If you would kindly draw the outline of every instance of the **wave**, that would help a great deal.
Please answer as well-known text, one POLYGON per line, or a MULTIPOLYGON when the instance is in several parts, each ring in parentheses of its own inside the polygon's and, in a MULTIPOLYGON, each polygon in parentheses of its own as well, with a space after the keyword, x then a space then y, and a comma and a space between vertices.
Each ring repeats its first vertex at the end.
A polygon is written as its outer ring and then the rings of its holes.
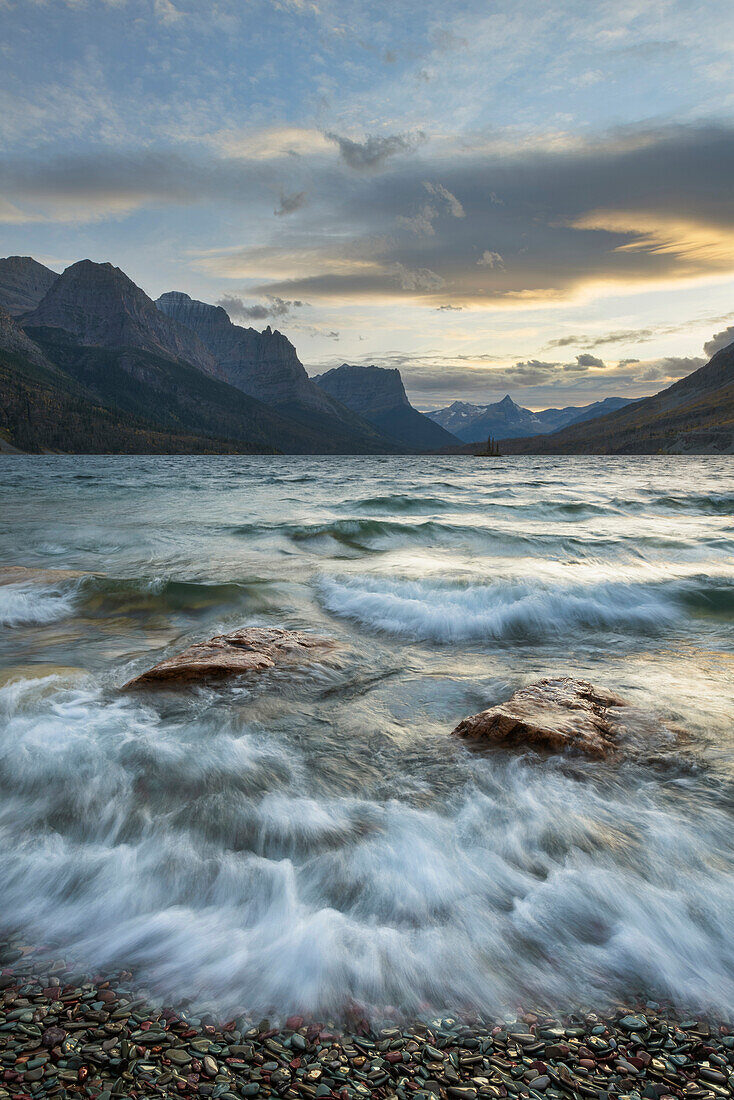
POLYGON ((656 634, 681 622, 685 609, 726 612, 734 600, 732 584, 705 580, 682 581, 676 585, 618 582, 584 585, 559 585, 500 579, 486 584, 450 582, 431 579, 395 579, 385 576, 354 577, 321 577, 318 583, 323 604, 330 612, 387 634, 440 643, 490 639, 536 641, 581 629, 631 633, 656 634))
POLYGON ((359 509, 370 512, 387 513, 430 514, 452 508, 451 502, 444 498, 432 496, 420 496, 401 493, 384 495, 377 495, 347 502, 346 507, 359 509))
MULTIPOLYGON (((316 543, 325 539, 329 539, 352 550, 375 552, 406 545, 460 547, 467 546, 484 553, 494 552, 499 548, 536 546, 549 547, 559 551, 568 546, 585 547, 588 540, 571 536, 559 536, 555 534, 515 531, 488 525, 467 523, 455 523, 431 519, 418 522, 372 518, 346 518, 322 523, 284 526, 278 529, 297 544, 316 543)), ((617 546, 617 540, 596 538, 592 540, 595 551, 604 546, 617 546)))
POLYGON ((53 623, 77 614, 93 617, 123 613, 165 611, 195 612, 215 607, 234 608, 246 602, 249 606, 267 604, 267 592, 276 582, 254 577, 234 582, 212 582, 174 579, 170 576, 119 578, 89 574, 48 584, 33 582, 0 584, 0 625, 10 626, 53 623))
POLYGON ((211 581, 181 580, 165 575, 148 577, 121 578, 93 576, 84 579, 80 586, 85 610, 131 609, 137 606, 149 610, 158 608, 187 611, 206 607, 236 605, 255 592, 274 582, 255 578, 239 581, 211 581))
POLYGON ((22 625, 47 624, 65 619, 73 613, 78 584, 58 584, 46 585, 35 583, 12 583, 0 585, 0 625, 11 627, 22 625))
POLYGON ((614 497, 609 503, 625 511, 632 509, 646 509, 659 510, 667 513, 694 512, 704 515, 715 515, 734 516, 734 493, 689 493, 687 494, 664 494, 647 498, 643 497, 632 499, 614 497))
MULTIPOLYGON (((532 1003, 600 1003, 645 988, 646 995, 724 1009, 734 1004, 734 946, 729 929, 734 899, 732 819, 701 779, 680 779, 675 796, 644 780, 637 769, 605 785, 595 768, 593 782, 580 780, 552 761, 539 768, 519 759, 485 761, 449 742, 442 749, 442 771, 456 773, 448 797, 416 808, 394 794, 386 800, 316 790, 323 759, 298 734, 258 732, 209 703, 174 722, 130 700, 108 699, 91 689, 70 688, 38 681, 0 689, 0 710, 8 731, 0 743, 0 873, 3 884, 3 919, 94 970, 127 965, 167 1001, 185 998, 229 1011, 338 1013, 352 1000, 367 1006, 395 1005, 408 1012, 475 1007, 491 1011, 532 996, 532 1003)), ((400 741, 382 746, 381 766, 398 778, 415 766, 400 741)), ((431 793, 431 772, 423 774, 424 793, 431 793)), ((435 757, 435 742, 423 745, 435 757)))

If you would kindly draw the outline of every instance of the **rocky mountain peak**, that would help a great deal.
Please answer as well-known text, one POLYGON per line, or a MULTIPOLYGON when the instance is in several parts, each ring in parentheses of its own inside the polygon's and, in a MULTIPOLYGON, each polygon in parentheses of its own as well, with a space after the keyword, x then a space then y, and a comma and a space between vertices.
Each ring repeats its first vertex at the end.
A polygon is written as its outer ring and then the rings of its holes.
POLYGON ((29 256, 12 256, 0 259, 0 304, 11 316, 19 317, 36 307, 59 276, 53 271, 29 256))
POLYGON ((160 312, 149 297, 120 269, 111 264, 82 260, 70 266, 55 281, 37 307, 23 319, 24 326, 62 329, 84 345, 111 347, 133 347, 184 360, 210 373, 216 373, 214 360, 197 336, 160 312))
POLYGON ((393 368, 384 368, 373 365, 365 366, 344 364, 327 372, 314 379, 320 387, 337 400, 362 415, 379 413, 398 407, 410 407, 399 369, 393 368))

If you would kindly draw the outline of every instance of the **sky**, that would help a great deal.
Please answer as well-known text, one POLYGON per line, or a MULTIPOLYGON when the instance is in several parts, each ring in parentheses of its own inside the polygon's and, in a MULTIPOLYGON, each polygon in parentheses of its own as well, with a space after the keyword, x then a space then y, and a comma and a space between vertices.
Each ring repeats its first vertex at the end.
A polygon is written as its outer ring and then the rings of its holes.
POLYGON ((236 324, 279 327, 293 342, 311 375, 345 362, 399 367, 413 404, 426 411, 459 400, 484 403, 510 395, 520 404, 536 409, 653 393, 701 364, 734 337, 734 7, 729 0, 331 0, 0 0, 0 255, 31 255, 58 271, 82 257, 118 265, 153 298, 172 288, 225 307, 236 324))

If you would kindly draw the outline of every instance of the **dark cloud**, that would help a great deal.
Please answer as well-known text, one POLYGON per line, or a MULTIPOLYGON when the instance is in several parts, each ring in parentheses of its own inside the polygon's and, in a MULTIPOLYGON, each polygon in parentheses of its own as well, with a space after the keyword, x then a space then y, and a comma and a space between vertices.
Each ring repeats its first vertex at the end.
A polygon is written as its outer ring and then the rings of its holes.
POLYGON ((413 151, 427 136, 421 131, 413 133, 404 133, 385 136, 369 135, 364 142, 359 142, 332 132, 327 132, 324 136, 338 146, 341 158, 348 166, 357 171, 370 171, 379 167, 387 160, 397 154, 413 151))
POLYGON ((729 326, 728 328, 716 334, 708 341, 704 345, 704 352, 710 358, 718 351, 734 342, 734 326, 729 326))
POLYGON ((292 309, 301 307, 304 303, 299 300, 287 301, 275 296, 271 297, 267 304, 258 303, 250 305, 246 305, 241 298, 231 295, 225 295, 215 303, 224 309, 232 320, 261 320, 286 316, 292 309))
MULTIPOLYGON (((692 327, 707 324, 715 325, 731 319, 734 314, 729 313, 721 316, 695 316, 672 325, 634 329, 617 330, 599 335, 571 334, 551 340, 545 347, 549 349, 570 346, 583 346, 592 348, 619 343, 627 344, 648 342, 662 336, 688 332, 692 327)), ((718 349, 734 341, 734 325, 719 333, 704 345, 704 351, 710 356, 718 349)), ((637 360, 624 360, 630 362, 637 360)))
MULTIPOLYGON (((336 256, 333 232, 323 250, 315 240, 310 241, 316 274, 278 280, 267 287, 279 295, 361 296, 410 294, 440 306, 448 288, 454 304, 556 301, 595 281, 629 283, 672 281, 734 270, 734 128, 684 126, 612 134, 593 143, 525 148, 513 155, 505 150, 457 151, 455 156, 432 159, 429 149, 413 160, 390 162, 381 174, 321 186, 331 203, 328 223, 352 227, 349 236, 340 238, 336 256), (423 232, 394 234, 395 219, 415 219, 426 179, 440 180, 442 188, 460 199, 464 218, 422 218, 423 232), (443 282, 419 286, 395 280, 396 263, 409 270, 428 269, 443 282)), ((589 350, 607 344, 650 339, 655 333, 650 328, 611 332, 578 341, 589 350)))
MULTIPOLYGON (((206 255, 208 271, 261 281, 254 293, 284 298, 366 296, 422 298, 435 307, 449 300, 455 305, 557 301, 594 282, 655 283, 730 272, 734 266, 734 128, 693 125, 613 133, 582 145, 521 146, 514 155, 505 148, 454 149, 450 156, 427 145, 417 157, 400 157, 420 143, 421 134, 372 135, 361 142, 330 133, 351 173, 316 150, 289 161, 291 181, 281 203, 306 193, 319 195, 307 228, 284 216, 270 220, 271 239, 256 248, 228 249, 206 255), (397 219, 413 219, 428 202, 430 232, 395 232, 397 219), (284 272, 267 283, 260 272, 284 272)), ((0 166, 0 194, 23 210, 32 202, 52 213, 65 203, 79 211, 80 219, 98 210, 115 216, 139 205, 217 203, 268 210, 283 168, 268 160, 175 152, 113 153, 107 150, 95 157, 3 160, 0 166)), ((662 331, 645 328, 576 338, 579 350, 648 340, 662 331)), ((575 341, 566 334, 551 346, 567 347, 575 341)))
POLYGON ((284 216, 295 212, 304 207, 307 201, 306 191, 301 191, 289 195, 281 193, 279 201, 279 205, 274 211, 275 216, 284 216))
POLYGON ((577 356, 576 358, 578 366, 587 368, 592 367, 602 368, 606 365, 603 360, 588 353, 584 353, 577 356))
POLYGON ((411 269, 396 261, 392 266, 392 272, 400 286, 403 290, 418 291, 432 291, 440 289, 444 284, 443 278, 435 272, 428 268, 411 269))
POLYGON ((433 183, 425 180, 423 185, 426 190, 430 194, 442 202, 453 217, 461 218, 465 217, 465 211, 462 204, 456 196, 440 183, 433 183))
POLYGON ((584 346, 593 348, 616 343, 632 343, 644 342, 652 339, 658 334, 654 329, 645 328, 632 330, 620 330, 597 336, 581 335, 569 335, 552 340, 545 347, 549 349, 570 346, 584 346))
POLYGON ((504 270, 504 260, 501 254, 495 251, 485 250, 476 262, 477 266, 483 266, 492 268, 496 268, 504 270))
POLYGON ((642 369, 636 372, 636 377, 639 381, 648 382, 671 381, 685 376, 698 369, 708 361, 699 357, 662 357, 642 365, 642 369))

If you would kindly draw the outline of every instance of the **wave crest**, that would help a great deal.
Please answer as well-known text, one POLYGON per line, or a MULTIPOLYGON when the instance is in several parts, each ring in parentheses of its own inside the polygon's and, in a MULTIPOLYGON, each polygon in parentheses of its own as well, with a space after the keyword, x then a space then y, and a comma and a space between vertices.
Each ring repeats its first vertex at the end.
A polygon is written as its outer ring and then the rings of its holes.
POLYGON ((583 586, 545 585, 523 581, 499 580, 484 584, 360 576, 323 578, 318 582, 323 604, 332 613, 389 634, 441 643, 487 639, 541 640, 564 630, 597 629, 630 632, 655 633, 676 623, 682 612, 676 601, 663 587, 617 582, 583 586))

